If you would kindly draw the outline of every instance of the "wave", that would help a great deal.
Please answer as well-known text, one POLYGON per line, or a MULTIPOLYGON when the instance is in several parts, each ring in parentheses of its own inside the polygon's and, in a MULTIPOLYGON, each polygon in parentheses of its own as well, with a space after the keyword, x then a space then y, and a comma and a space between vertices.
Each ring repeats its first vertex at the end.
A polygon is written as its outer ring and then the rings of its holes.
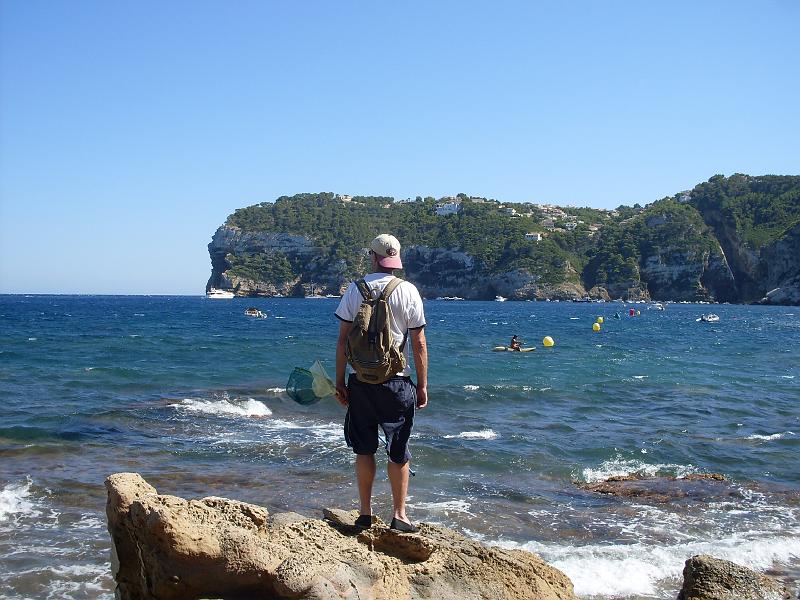
POLYGON ((787 436, 795 436, 796 434, 790 431, 786 431, 786 432, 770 434, 765 435, 755 434, 750 435, 745 437, 744 439, 749 440, 756 440, 769 441, 782 439, 787 436))
POLYGON ((593 483, 605 481, 612 477, 619 477, 636 475, 646 477, 654 477, 660 475, 667 475, 679 478, 698 472, 697 468, 692 465, 662 464, 652 464, 633 459, 626 459, 618 456, 613 459, 605 461, 595 468, 588 467, 583 469, 580 478, 584 483, 593 483))
POLYGON ((264 404, 251 398, 244 400, 223 398, 219 400, 184 399, 182 402, 169 405, 173 408, 208 414, 228 416, 253 417, 264 417, 272 415, 272 411, 264 404))
POLYGON ((32 498, 31 491, 32 482, 29 478, 25 483, 9 484, 4 487, 0 492, 0 523, 10 522, 21 517, 33 517, 40 516, 41 512, 37 507, 32 498))
POLYGON ((510 549, 519 548, 533 552, 569 576, 575 587, 575 594, 580 597, 603 596, 607 597, 662 596, 668 591, 674 595, 680 585, 684 562, 696 554, 708 554, 743 565, 757 571, 764 571, 778 564, 785 564, 800 557, 800 538, 796 535, 769 535, 760 537, 751 533, 740 533, 721 539, 664 545, 632 544, 594 544, 583 546, 560 546, 532 541, 523 544, 501 540, 488 543, 510 549))
POLYGON ((272 387, 274 388, 270 388, 266 389, 267 394, 268 393, 281 394, 286 392, 286 388, 278 387, 272 387))
POLYGON ((408 507, 419 510, 427 510, 433 512, 441 512, 447 514, 451 512, 456 512, 466 514, 472 516, 476 516, 470 512, 471 504, 464 500, 447 500, 449 501, 432 502, 407 503, 408 507))
POLYGON ((463 389, 467 391, 476 391, 481 388, 479 387, 481 386, 468 384, 463 386, 463 389))
POLYGON ((444 439, 463 439, 474 440, 478 439, 489 440, 497 438, 498 434, 491 429, 484 429, 479 431, 468 431, 462 432, 457 435, 445 435, 444 439))

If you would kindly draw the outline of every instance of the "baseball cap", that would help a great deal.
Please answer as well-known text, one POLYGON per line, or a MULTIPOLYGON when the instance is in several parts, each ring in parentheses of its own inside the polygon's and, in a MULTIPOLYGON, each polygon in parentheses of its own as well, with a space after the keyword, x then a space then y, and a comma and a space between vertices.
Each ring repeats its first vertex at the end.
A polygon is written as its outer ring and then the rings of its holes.
POLYGON ((374 239, 370 246, 371 250, 378 256, 378 264, 384 268, 399 269, 403 268, 400 256, 400 243, 394 236, 387 234, 381 234, 374 239))

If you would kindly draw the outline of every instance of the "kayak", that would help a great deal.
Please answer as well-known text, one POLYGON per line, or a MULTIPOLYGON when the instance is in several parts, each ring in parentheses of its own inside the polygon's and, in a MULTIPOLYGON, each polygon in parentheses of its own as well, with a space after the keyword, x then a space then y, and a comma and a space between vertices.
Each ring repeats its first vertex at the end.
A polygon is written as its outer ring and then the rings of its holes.
POLYGON ((523 353, 528 352, 535 351, 536 347, 528 347, 522 348, 518 350, 514 350, 509 347, 503 346, 497 346, 492 349, 496 352, 501 352, 505 351, 512 352, 518 351, 523 353))

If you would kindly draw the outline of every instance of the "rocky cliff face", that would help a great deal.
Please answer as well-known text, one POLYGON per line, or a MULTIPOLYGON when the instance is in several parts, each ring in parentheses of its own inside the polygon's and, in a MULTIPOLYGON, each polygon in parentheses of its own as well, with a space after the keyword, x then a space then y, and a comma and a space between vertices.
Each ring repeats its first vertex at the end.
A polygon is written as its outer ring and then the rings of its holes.
POLYGON ((763 302, 773 304, 796 305, 800 304, 800 222, 788 231, 786 235, 773 244, 763 249, 758 272, 759 280, 763 282, 762 289, 766 290, 763 302))
POLYGON ((701 300, 736 301, 735 288, 733 275, 721 251, 676 251, 669 248, 655 254, 643 257, 641 272, 641 278, 646 282, 650 297, 657 300, 694 301, 701 300))
MULTIPOLYGON (((239 296, 306 296, 316 294, 341 294, 355 274, 348 274, 344 261, 331 259, 324 249, 315 246, 311 238, 296 235, 264 232, 246 232, 234 227, 222 226, 215 233, 208 247, 213 270, 206 287, 233 291, 239 296), (295 276, 281 283, 244 276, 231 269, 234 256, 277 253, 286 258, 295 268, 295 276)), ((423 246, 412 246, 402 249, 401 255, 405 268, 405 277, 415 283, 424 297, 457 296, 468 299, 493 299, 497 295, 515 299, 567 299, 584 297, 587 291, 578 283, 569 283, 553 286, 542 283, 539 277, 523 269, 517 269, 501 274, 487 275, 470 255, 463 252, 423 246)), ((369 265, 366 248, 361 250, 362 273, 369 265)), ((571 279, 577 279, 577 272, 567 263, 564 270, 571 279)))
POLYGON ((314 245, 313 240, 305 236, 268 232, 246 232, 238 228, 223 225, 216 231, 208 248, 212 265, 212 271, 205 290, 212 288, 231 290, 239 296, 304 296, 316 294, 340 294, 348 282, 344 274, 344 265, 339 261, 331 260, 325 255, 325 250, 314 245), (234 256, 253 255, 257 254, 278 255, 286 258, 300 274, 280 282, 249 277, 235 273, 230 262, 234 256))
POLYGON ((797 221, 800 177, 736 177, 727 180, 715 177, 688 193, 654 202, 644 208, 630 209, 620 221, 608 218, 588 235, 561 231, 545 232, 546 238, 533 246, 517 222, 496 211, 481 212, 492 226, 483 230, 474 215, 460 226, 454 216, 430 219, 435 206, 414 205, 413 220, 407 209, 366 203, 348 205, 328 195, 301 195, 238 210, 216 232, 208 246, 213 270, 206 287, 231 290, 240 296, 296 296, 341 294, 350 282, 369 268, 367 249, 358 247, 374 228, 402 231, 417 244, 410 243, 402 249, 405 277, 417 285, 424 297, 457 296, 468 299, 492 299, 498 295, 514 300, 591 298, 637 300, 713 301, 743 303, 800 304, 800 225, 797 221), (414 234, 415 218, 427 228, 427 232, 414 234), (776 189, 763 190, 764 181, 775 179, 776 189), (753 249, 739 237, 767 245, 753 249), (305 231, 305 236, 285 231, 305 231))

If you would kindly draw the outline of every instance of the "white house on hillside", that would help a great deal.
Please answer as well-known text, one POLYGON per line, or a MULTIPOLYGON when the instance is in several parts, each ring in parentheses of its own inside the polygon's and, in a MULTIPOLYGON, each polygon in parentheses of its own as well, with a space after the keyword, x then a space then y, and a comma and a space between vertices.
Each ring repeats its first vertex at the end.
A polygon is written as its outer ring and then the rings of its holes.
POLYGON ((436 209, 436 215, 443 216, 453 214, 457 214, 460 209, 460 202, 447 202, 437 206, 436 209))
POLYGON ((525 240, 538 242, 542 240, 543 239, 543 235, 541 233, 537 232, 530 232, 525 234, 525 240))

